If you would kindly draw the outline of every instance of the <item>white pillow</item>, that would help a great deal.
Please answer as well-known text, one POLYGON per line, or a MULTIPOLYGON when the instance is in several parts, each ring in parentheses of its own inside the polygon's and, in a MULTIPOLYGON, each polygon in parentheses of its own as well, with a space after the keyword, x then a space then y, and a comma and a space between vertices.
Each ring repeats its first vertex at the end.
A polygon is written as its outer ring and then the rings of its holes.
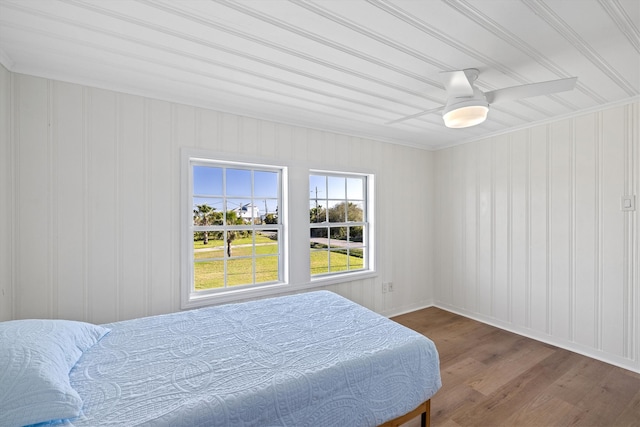
POLYGON ((13 427, 76 417, 80 415, 83 402, 69 382, 69 373, 83 353, 110 331, 106 328, 82 322, 63 320, 49 320, 31 319, 0 322, 0 415, 0 426, 13 427))

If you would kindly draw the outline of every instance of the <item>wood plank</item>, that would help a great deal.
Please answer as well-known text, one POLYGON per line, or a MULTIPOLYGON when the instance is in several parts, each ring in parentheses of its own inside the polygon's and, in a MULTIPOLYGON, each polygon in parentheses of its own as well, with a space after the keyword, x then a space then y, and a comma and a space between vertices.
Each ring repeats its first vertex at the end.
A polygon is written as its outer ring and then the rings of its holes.
POLYGON ((533 367, 546 358, 551 355, 555 351, 545 348, 531 348, 525 347, 523 348, 514 350, 509 356, 492 365, 482 372, 469 379, 468 384, 473 388, 486 396, 490 395, 503 386, 533 367))
MULTIPOLYGON (((624 426, 640 426, 640 374, 626 370, 562 349, 508 332, 433 307, 395 317, 394 320, 425 335, 434 341, 439 351, 443 386, 431 400, 431 425, 456 427, 471 426, 624 426)), ((407 427, 419 427, 419 417, 403 425, 407 427)))
MULTIPOLYGON (((625 370, 615 367, 611 367, 610 372, 603 378, 595 384, 577 405, 582 410, 580 420, 586 424, 591 425, 618 425, 613 423, 623 412, 630 410, 638 415, 637 406, 635 412, 631 409, 634 405, 632 400, 640 389, 640 380, 632 377, 625 374, 625 370)), ((635 425, 640 425, 640 417, 637 416, 635 425)))
POLYGON ((637 426, 640 422, 640 388, 615 420, 614 425, 621 426, 637 426))
POLYGON ((595 382, 603 378, 611 370, 611 366, 590 358, 583 357, 581 358, 576 358, 576 362, 566 373, 561 376, 550 386, 549 391, 550 395, 558 397, 570 403, 575 405, 582 401, 587 393, 595 386, 595 382))
POLYGON ((538 396, 529 403, 523 406, 521 410, 517 411, 506 420, 506 424, 515 426, 532 425, 541 426, 564 425, 570 425, 569 419, 574 418, 580 413, 580 409, 575 406, 570 404, 563 400, 552 396, 543 394, 538 396), (568 420, 565 422, 559 422, 559 420, 568 420))

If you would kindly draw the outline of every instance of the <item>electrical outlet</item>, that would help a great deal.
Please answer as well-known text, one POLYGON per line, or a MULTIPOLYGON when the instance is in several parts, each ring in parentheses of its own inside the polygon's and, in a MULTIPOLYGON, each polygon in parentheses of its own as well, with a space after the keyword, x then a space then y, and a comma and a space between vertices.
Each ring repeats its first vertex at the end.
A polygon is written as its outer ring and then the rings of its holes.
POLYGON ((621 210, 624 211, 634 211, 635 209, 635 197, 634 195, 630 195, 628 196, 623 196, 621 199, 621 210))
POLYGON ((383 293, 387 293, 389 291, 388 287, 389 289, 388 283, 383 283, 382 286, 382 291, 383 293))
POLYGON ((388 292, 392 292, 394 291, 393 284, 392 282, 389 282, 387 285, 388 292))

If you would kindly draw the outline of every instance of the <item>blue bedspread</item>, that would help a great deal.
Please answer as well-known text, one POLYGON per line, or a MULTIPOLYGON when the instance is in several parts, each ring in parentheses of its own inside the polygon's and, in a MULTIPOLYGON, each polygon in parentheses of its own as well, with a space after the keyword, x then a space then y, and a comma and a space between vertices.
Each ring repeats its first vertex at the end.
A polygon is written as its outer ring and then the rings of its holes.
POLYGON ((331 292, 320 291, 297 295, 207 308, 107 324, 112 331, 96 345, 85 353, 70 373, 71 384, 84 401, 83 418, 71 420, 74 426, 124 426, 128 425, 177 426, 374 426, 404 414, 432 396, 441 386, 438 355, 433 342, 417 333, 331 292))

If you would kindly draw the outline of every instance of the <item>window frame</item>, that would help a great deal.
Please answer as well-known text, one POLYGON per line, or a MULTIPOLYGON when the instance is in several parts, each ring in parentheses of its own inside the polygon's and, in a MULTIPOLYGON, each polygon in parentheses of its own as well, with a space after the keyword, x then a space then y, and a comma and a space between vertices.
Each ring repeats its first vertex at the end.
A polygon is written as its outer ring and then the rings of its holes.
POLYGON ((317 167, 313 168, 303 163, 278 159, 271 160, 239 153, 224 153, 203 148, 182 147, 180 151, 179 228, 180 249, 179 256, 180 264, 179 277, 180 309, 187 309, 258 298, 280 295, 284 293, 303 292, 317 288, 369 279, 377 277, 376 225, 375 172, 354 168, 348 171, 317 167), (194 292, 193 273, 193 236, 190 228, 193 224, 191 159, 214 163, 238 164, 270 169, 281 168, 281 197, 278 215, 282 229, 278 238, 281 260, 281 282, 266 285, 246 286, 205 294, 194 292), (309 181, 311 174, 319 172, 361 176, 367 177, 366 196, 369 228, 368 233, 368 269, 347 271, 336 274, 330 274, 312 277, 310 267, 309 222, 309 181))
MULTIPOLYGON (((362 200, 364 213, 362 221, 329 222, 327 217, 325 222, 312 224, 309 217, 307 235, 310 236, 310 231, 315 228, 348 227, 363 226, 363 268, 355 270, 349 270, 312 274, 310 264, 308 273, 311 282, 320 285, 337 283, 355 280, 375 275, 376 257, 375 248, 374 214, 375 210, 374 201, 374 188, 375 176, 372 174, 348 171, 341 171, 318 169, 310 169, 308 173, 309 183, 311 175, 349 179, 350 177, 363 179, 362 200)), ((350 202, 346 190, 344 199, 331 198, 328 194, 322 200, 342 200, 346 203, 350 202)), ((311 206, 311 201, 318 198, 308 194, 308 205, 311 206)), ((309 257, 313 251, 308 243, 309 257)), ((331 247, 326 251, 331 254, 331 247)), ((308 185, 309 194, 311 192, 310 185, 308 185)), ((328 216, 329 205, 326 210, 328 216)))
MULTIPOLYGON (((274 288, 280 288, 288 284, 289 275, 288 268, 288 243, 286 222, 287 214, 287 185, 288 175, 286 166, 260 163, 246 159, 231 159, 214 153, 190 149, 183 149, 181 158, 182 164, 182 190, 183 196, 181 201, 182 221, 182 268, 180 284, 181 288, 181 308, 186 309, 204 306, 272 292, 274 288), (256 171, 278 172, 278 193, 277 197, 278 211, 278 223, 258 226, 253 224, 241 225, 228 225, 225 221, 222 225, 200 226, 193 223, 193 200, 199 196, 193 193, 194 187, 194 181, 193 172, 194 166, 207 166, 251 170, 252 174, 256 171), (225 231, 230 230, 247 230, 254 231, 265 228, 278 231, 278 280, 269 282, 251 284, 199 291, 195 289, 194 258, 193 237, 195 232, 209 230, 225 231)), ((261 257, 255 253, 255 245, 251 256, 241 257, 236 259, 254 259, 261 257)), ((239 198, 224 194, 225 199, 239 198)), ((230 260, 224 255, 225 264, 230 260)))

